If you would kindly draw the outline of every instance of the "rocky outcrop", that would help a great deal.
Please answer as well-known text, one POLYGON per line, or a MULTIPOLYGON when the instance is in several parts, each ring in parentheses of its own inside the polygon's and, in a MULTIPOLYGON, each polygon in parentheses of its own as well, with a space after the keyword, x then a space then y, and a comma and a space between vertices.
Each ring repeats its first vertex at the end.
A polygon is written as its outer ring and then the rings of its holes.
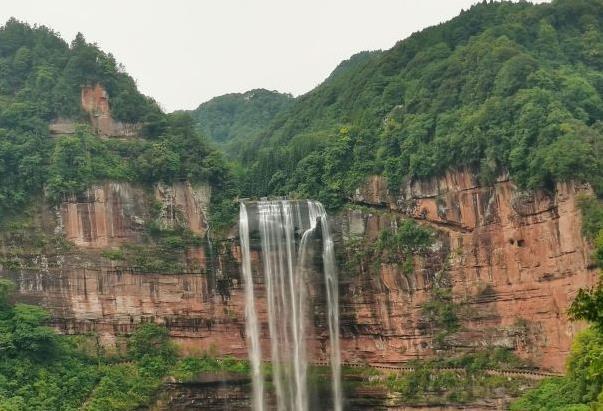
POLYGON ((81 105, 84 111, 89 114, 92 126, 96 133, 101 136, 114 137, 134 137, 138 135, 140 131, 140 125, 120 122, 114 120, 111 114, 109 100, 109 95, 103 86, 98 83, 92 86, 84 86, 81 90, 81 105))
POLYGON ((68 135, 75 134, 76 130, 76 126, 74 121, 65 118, 59 117, 51 122, 49 125, 49 130, 51 134, 58 135, 68 135))
POLYGON ((209 185, 198 185, 194 187, 188 182, 184 181, 168 185, 160 183, 156 184, 154 189, 155 199, 161 204, 160 215, 160 224, 163 229, 185 226, 194 233, 200 235, 204 235, 208 228, 208 218, 209 204, 211 197, 211 189, 209 185))
MULTIPOLYGON (((558 184, 555 194, 521 192, 503 175, 493 186, 481 187, 469 171, 451 172, 441 178, 409 184, 400 190, 390 190, 382 177, 373 177, 357 192, 353 200, 362 206, 348 208, 333 217, 332 227, 339 252, 342 342, 342 351, 345 362, 391 363, 432 356, 439 350, 472 350, 480 347, 507 346, 544 369, 561 370, 572 338, 582 325, 570 322, 565 313, 577 289, 595 283, 595 273, 589 261, 590 248, 580 234, 581 218, 576 202, 578 195, 589 188, 571 184, 558 184), (397 226, 403 218, 412 218, 437 230, 437 240, 428 252, 417 256, 411 273, 396 261, 365 260, 361 244, 373 244, 382 230, 397 226), (434 299, 434 289, 449 290, 460 327, 443 336, 424 311, 424 305, 434 299)), ((142 321, 165 322, 175 340, 188 352, 212 351, 240 356, 246 356, 244 302, 238 262, 240 251, 235 237, 219 241, 206 239, 203 246, 190 249, 189 256, 201 269, 177 273, 143 273, 101 256, 104 249, 125 243, 138 244, 143 225, 152 219, 166 228, 181 225, 202 236, 207 232, 206 213, 210 195, 209 188, 180 183, 169 186, 159 185, 150 190, 109 182, 63 204, 44 230, 63 234, 78 247, 67 252, 37 252, 0 269, 0 275, 11 277, 18 284, 21 300, 40 302, 52 311, 55 325, 65 333, 98 332, 106 343, 115 343, 142 321)), ((312 323, 308 333, 313 360, 328 359, 324 288, 319 274, 312 280, 312 323)), ((252 254, 260 321, 266 323, 265 297, 257 248, 252 254)), ((268 353, 268 327, 262 327, 262 338, 268 353)))

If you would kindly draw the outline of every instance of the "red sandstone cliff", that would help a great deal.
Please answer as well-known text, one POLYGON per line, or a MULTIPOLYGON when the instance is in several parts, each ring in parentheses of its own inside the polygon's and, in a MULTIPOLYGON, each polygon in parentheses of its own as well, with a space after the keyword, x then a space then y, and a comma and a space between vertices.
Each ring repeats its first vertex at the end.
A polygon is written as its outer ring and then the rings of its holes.
MULTIPOLYGON (((512 348, 541 367, 561 370, 572 339, 580 325, 569 321, 565 313, 576 291, 595 282, 595 272, 589 261, 590 248, 581 235, 581 217, 576 202, 578 194, 590 192, 588 188, 571 184, 558 184, 555 194, 521 192, 504 176, 492 187, 480 187, 471 172, 448 173, 442 178, 410 184, 398 193, 390 193, 383 178, 374 177, 356 193, 355 200, 371 206, 385 207, 389 212, 382 216, 372 215, 364 216, 364 235, 376 236, 374 225, 382 224, 370 220, 389 219, 391 214, 410 216, 436 228, 442 233, 441 238, 450 248, 450 265, 447 269, 455 302, 460 305, 461 330, 454 336, 456 345, 470 347, 498 345, 512 348)), ((431 352, 431 346, 418 331, 420 304, 429 298, 430 272, 415 272, 409 286, 396 284, 403 277, 395 267, 381 266, 380 278, 370 280, 381 287, 368 301, 363 292, 357 297, 365 306, 364 310, 354 309, 358 323, 384 328, 386 337, 377 340, 363 336, 357 337, 354 346, 359 350, 378 357, 384 361, 410 358, 431 352), (381 307, 381 315, 373 313, 375 306, 381 307), (414 291, 410 293, 400 289, 407 287, 414 291)))
MULTIPOLYGON (((345 361, 396 362, 434 354, 434 331, 424 317, 421 306, 431 298, 434 281, 445 271, 461 323, 460 330, 447 337, 450 349, 461 350, 491 346, 508 346, 541 367, 561 370, 572 338, 580 325, 569 322, 564 312, 578 288, 594 283, 595 273, 589 266, 589 250, 580 233, 580 217, 575 198, 588 188, 569 184, 558 186, 555 195, 521 193, 504 177, 492 187, 480 187, 469 172, 455 172, 441 178, 409 185, 398 193, 388 191, 384 178, 375 177, 357 191, 354 201, 369 206, 359 209, 347 209, 332 219, 338 247, 344 258, 354 240, 374 240, 380 231, 393 225, 401 218, 412 217, 439 230, 437 243, 428 254, 417 259, 413 273, 407 276, 398 265, 390 263, 371 268, 347 263, 341 274, 342 351, 345 361)), ((183 183, 172 186, 156 186, 153 193, 125 184, 108 184, 91 189, 86 195, 63 204, 59 210, 40 209, 39 229, 47 233, 62 233, 77 247, 66 251, 34 251, 0 267, 0 274, 15 279, 22 299, 42 303, 54 313, 54 324, 65 333, 97 331, 105 342, 114 343, 142 321, 154 321, 167 324, 174 339, 190 353, 211 349, 222 353, 246 356, 243 297, 238 264, 239 249, 235 239, 216 241, 192 251, 203 271, 178 274, 143 273, 101 257, 102 249, 139 241, 141 229, 156 203, 162 225, 183 224, 202 236, 207 228, 205 214, 209 198, 208 189, 183 183)), ((325 357, 324 296, 318 280, 312 294, 314 309, 311 343, 314 358, 325 357)), ((256 294, 261 306, 264 296, 257 253, 253 264, 257 279, 256 294)), ((19 240, 2 238, 0 253, 7 256, 19 240)), ((265 343, 268 337, 267 327, 261 327, 265 343)), ((266 317, 265 310, 259 309, 260 321, 266 317)))

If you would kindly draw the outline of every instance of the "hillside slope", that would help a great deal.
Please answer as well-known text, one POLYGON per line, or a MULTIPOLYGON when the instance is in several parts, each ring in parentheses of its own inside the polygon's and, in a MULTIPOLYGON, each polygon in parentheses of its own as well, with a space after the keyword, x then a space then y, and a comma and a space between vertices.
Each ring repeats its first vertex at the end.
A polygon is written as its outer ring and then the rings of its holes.
POLYGON ((34 197, 43 193, 55 204, 69 197, 80 195, 92 185, 108 181, 136 183, 149 186, 157 182, 169 183, 185 180, 194 183, 207 183, 217 190, 212 198, 214 215, 226 215, 221 206, 232 208, 232 202, 224 201, 226 197, 232 199, 234 188, 230 179, 230 172, 222 156, 195 130, 192 118, 184 113, 165 115, 154 101, 139 92, 134 81, 115 60, 112 55, 87 42, 81 33, 69 44, 45 26, 33 26, 11 19, 0 30, 0 149, 0 219, 19 213, 34 197), (114 121, 132 124, 132 132, 111 136, 114 121), (52 136, 49 126, 52 122, 54 127, 52 136))
POLYGON ((318 198, 334 208, 350 195, 358 184, 371 174, 384 174, 394 187, 405 180, 441 175, 448 169, 465 166, 476 170, 484 183, 492 182, 495 175, 507 169, 516 183, 527 188, 552 188, 555 182, 571 179, 590 182, 600 190, 602 177, 603 60, 603 2, 599 0, 557 0, 550 4, 510 3, 480 3, 450 21, 414 34, 387 51, 375 54, 354 65, 342 74, 332 76, 310 93, 300 97, 286 115, 278 117, 268 130, 246 146, 241 156, 244 167, 249 169, 245 189, 249 195, 288 194, 318 198))
POLYGON ((294 99, 291 95, 263 89, 256 89, 241 93, 232 93, 216 97, 202 104, 196 109, 189 112, 194 119, 201 132, 217 143, 223 145, 238 141, 248 140, 256 137, 259 132, 263 131, 276 116, 292 105, 294 99))

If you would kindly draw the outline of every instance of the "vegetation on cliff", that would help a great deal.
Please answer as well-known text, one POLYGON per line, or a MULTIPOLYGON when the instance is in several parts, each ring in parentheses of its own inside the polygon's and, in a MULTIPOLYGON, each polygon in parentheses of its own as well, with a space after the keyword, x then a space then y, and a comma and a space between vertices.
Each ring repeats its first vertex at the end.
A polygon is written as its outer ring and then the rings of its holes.
POLYGON ((568 360, 566 376, 559 378, 553 378, 545 380, 535 389, 527 393, 512 406, 512 410, 542 410, 565 411, 598 410, 603 407, 603 334, 599 329, 589 328, 581 333, 575 340, 568 360))
POLYGON ((428 177, 441 174, 447 169, 465 166, 475 169, 485 183, 491 182, 502 170, 507 170, 520 186, 530 188, 552 188, 556 181, 573 180, 591 182, 600 193, 603 188, 603 122, 603 74, 603 2, 599 0, 556 0, 549 4, 534 5, 526 2, 482 2, 450 21, 415 34, 385 52, 362 55, 355 64, 345 65, 316 89, 297 99, 285 116, 280 116, 256 139, 249 142, 239 157, 247 170, 244 191, 250 195, 289 194, 317 198, 330 206, 337 206, 350 195, 359 182, 371 173, 385 174, 393 187, 407 179, 428 177))
POLYGON ((390 375, 387 381, 387 385, 390 390, 401 394, 406 402, 414 405, 423 404, 464 404, 490 400, 499 396, 504 392, 504 396, 517 397, 523 389, 531 386, 530 382, 520 377, 510 379, 502 375, 491 375, 485 372, 489 369, 503 370, 508 369, 518 369, 526 365, 509 350, 491 347, 480 352, 449 358, 439 358, 431 360, 410 362, 409 366, 415 369, 408 373, 390 375))
POLYGON ((166 375, 174 375, 177 379, 186 380, 192 379, 199 373, 205 371, 226 371, 244 373, 248 371, 246 363, 229 358, 218 360, 209 356, 177 358, 177 352, 165 328, 151 323, 143 324, 128 338, 126 353, 106 353, 95 335, 71 337, 59 335, 54 329, 46 325, 50 317, 46 311, 36 306, 12 303, 11 295, 15 286, 7 280, 0 279, 0 411, 58 411, 77 410, 102 411, 135 410, 150 403, 166 375))
POLYGON ((32 27, 11 18, 0 30, 0 155, 0 217, 22 208, 34 195, 46 191, 49 197, 56 201, 81 193, 93 184, 108 180, 150 184, 160 181, 168 183, 185 179, 194 182, 207 182, 215 189, 212 198, 212 211, 217 225, 229 223, 233 213, 232 199, 237 191, 230 168, 222 156, 195 128, 193 118, 183 113, 165 115, 154 101, 139 93, 133 80, 110 54, 106 54, 95 45, 87 43, 81 34, 69 45, 47 27, 32 27), (112 116, 118 120, 142 124, 143 139, 115 140, 98 138, 85 127, 79 127, 75 134, 51 138, 48 127, 49 121, 61 117, 68 118, 76 122, 87 122, 81 103, 81 86, 100 84, 107 90, 112 116))
POLYGON ((83 119, 84 115, 80 102, 81 87, 87 85, 102 84, 111 97, 112 114, 116 119, 128 122, 144 122, 160 112, 156 103, 151 99, 139 93, 133 80, 116 61, 113 56, 102 51, 94 44, 87 43, 80 32, 69 45, 49 28, 42 26, 33 27, 11 18, 0 30, 0 96, 2 96, 2 109, 11 112, 24 111, 30 115, 47 122, 57 117, 76 118, 83 119))
POLYGON ((75 338, 58 335, 54 329, 47 326, 49 314, 39 307, 23 304, 11 304, 10 297, 13 284, 5 280, 0 280, 0 407, 2 411, 96 410, 129 410, 148 403, 153 392, 159 387, 161 378, 175 361, 174 351, 164 329, 156 326, 142 326, 130 340, 128 358, 131 362, 114 364, 113 361, 122 359, 104 356, 99 346, 95 346, 91 353, 82 349, 83 345, 75 338))
MULTIPOLYGON (((589 328, 580 333, 574 341, 570 355, 567 362, 567 374, 562 378, 550 379, 545 381, 536 389, 527 393, 513 405, 513 410, 571 410, 576 411, 580 410, 603 409, 603 278, 600 272, 599 283, 590 289, 580 289, 569 310, 569 315, 576 320, 585 320, 592 324, 589 328)), ((596 198, 589 196, 579 199, 583 220, 583 232, 587 240, 593 241, 594 249, 593 258, 599 268, 603 268, 603 203, 596 198)))

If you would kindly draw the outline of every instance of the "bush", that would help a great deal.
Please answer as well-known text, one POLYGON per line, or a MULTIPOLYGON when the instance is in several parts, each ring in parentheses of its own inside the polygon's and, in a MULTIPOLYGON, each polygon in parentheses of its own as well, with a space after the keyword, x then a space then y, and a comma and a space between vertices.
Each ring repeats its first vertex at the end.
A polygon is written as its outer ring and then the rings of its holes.
POLYGON ((140 360, 144 357, 159 357, 168 361, 174 361, 176 354, 176 350, 169 338, 169 334, 167 328, 151 323, 145 323, 140 325, 128 340, 128 353, 131 358, 136 360, 140 360))

